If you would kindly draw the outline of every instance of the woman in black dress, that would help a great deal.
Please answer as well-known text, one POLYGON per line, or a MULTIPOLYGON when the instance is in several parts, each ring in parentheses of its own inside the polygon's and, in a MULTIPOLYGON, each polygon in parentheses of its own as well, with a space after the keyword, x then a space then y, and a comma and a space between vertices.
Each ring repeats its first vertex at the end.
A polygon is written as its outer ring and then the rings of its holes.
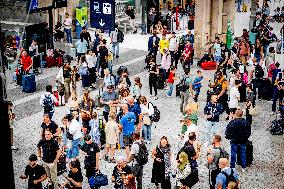
POLYGON ((155 147, 152 151, 152 157, 154 160, 152 172, 152 177, 151 181, 153 184, 154 182, 157 188, 160 183, 161 183, 161 188, 164 189, 170 189, 171 187, 170 177, 171 169, 171 152, 167 137, 163 136, 160 141, 160 144, 155 147))
POLYGON ((159 73, 159 70, 157 64, 156 64, 154 59, 151 59, 149 65, 149 79, 150 93, 152 97, 152 88, 154 88, 155 96, 155 100, 157 100, 158 99, 157 94, 157 81, 159 73))

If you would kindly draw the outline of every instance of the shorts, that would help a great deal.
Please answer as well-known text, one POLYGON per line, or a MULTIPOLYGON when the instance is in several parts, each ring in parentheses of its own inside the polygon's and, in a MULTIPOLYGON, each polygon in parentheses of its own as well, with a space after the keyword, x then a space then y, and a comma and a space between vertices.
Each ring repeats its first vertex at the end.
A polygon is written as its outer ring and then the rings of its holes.
POLYGON ((124 147, 125 146, 131 146, 133 142, 133 140, 132 135, 128 136, 123 136, 124 147))
POLYGON ((110 144, 106 143, 106 147, 113 149, 116 149, 116 144, 110 144))
POLYGON ((230 113, 235 114, 235 113, 237 109, 238 108, 230 108, 230 113))

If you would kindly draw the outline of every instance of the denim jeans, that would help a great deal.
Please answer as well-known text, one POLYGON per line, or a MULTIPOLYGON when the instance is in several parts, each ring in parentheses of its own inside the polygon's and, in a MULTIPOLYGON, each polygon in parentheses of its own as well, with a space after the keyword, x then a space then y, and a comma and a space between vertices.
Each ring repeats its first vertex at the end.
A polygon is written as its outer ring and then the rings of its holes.
POLYGON ((241 151, 241 162, 242 160, 241 166, 242 168, 246 168, 246 144, 240 144, 232 143, 231 141, 231 168, 235 168, 236 158, 238 148, 240 147, 241 151))
POLYGON ((187 106, 189 99, 189 91, 188 90, 184 92, 182 90, 180 93, 181 100, 180 111, 183 113, 186 106, 187 106))
POLYGON ((220 63, 222 58, 221 56, 216 56, 215 54, 214 59, 214 61, 218 63, 220 63))
POLYGON ((68 157, 69 159, 74 158, 79 156, 79 145, 80 139, 74 139, 76 140, 72 140, 72 145, 68 152, 68 157))
POLYGON ((274 87, 273 97, 272 110, 274 112, 276 112, 277 101, 279 98, 279 101, 282 101, 283 100, 283 96, 280 95, 281 93, 277 87, 274 87))
POLYGON ((170 96, 171 96, 173 91, 174 85, 173 83, 169 83, 168 86, 169 84, 169 90, 167 91, 167 95, 170 96))
POLYGON ((142 130, 145 142, 146 141, 151 141, 151 125, 143 125, 142 128, 142 130))
POLYGON ((207 135, 207 141, 211 141, 213 136, 213 135, 218 134, 218 131, 219 127, 218 129, 219 124, 218 122, 206 121, 207 135))
POLYGON ((117 55, 118 57, 119 53, 119 42, 113 42, 112 45, 112 51, 113 55, 117 55))
POLYGON ((67 43, 72 43, 71 29, 65 29, 66 35, 66 39, 67 43))

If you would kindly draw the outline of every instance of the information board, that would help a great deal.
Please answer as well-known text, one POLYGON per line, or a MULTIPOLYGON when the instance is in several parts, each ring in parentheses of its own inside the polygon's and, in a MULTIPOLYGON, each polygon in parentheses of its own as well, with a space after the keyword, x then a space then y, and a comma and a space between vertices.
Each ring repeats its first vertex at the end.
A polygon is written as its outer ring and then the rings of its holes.
POLYGON ((115 0, 91 0, 90 3, 90 17, 91 27, 93 28, 100 29, 104 31, 110 31, 114 30, 115 20, 115 0))

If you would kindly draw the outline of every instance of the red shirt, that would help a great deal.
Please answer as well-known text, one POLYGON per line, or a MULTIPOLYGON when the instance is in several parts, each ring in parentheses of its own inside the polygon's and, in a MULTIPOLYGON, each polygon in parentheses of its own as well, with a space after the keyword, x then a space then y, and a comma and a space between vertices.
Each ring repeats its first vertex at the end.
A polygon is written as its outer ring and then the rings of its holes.
POLYGON ((171 72, 170 71, 168 79, 168 83, 174 83, 174 81, 175 73, 171 72))
POLYGON ((27 71, 27 67, 28 68, 32 65, 32 61, 30 57, 31 56, 22 56, 21 60, 21 64, 24 66, 22 67, 24 71, 27 71))

